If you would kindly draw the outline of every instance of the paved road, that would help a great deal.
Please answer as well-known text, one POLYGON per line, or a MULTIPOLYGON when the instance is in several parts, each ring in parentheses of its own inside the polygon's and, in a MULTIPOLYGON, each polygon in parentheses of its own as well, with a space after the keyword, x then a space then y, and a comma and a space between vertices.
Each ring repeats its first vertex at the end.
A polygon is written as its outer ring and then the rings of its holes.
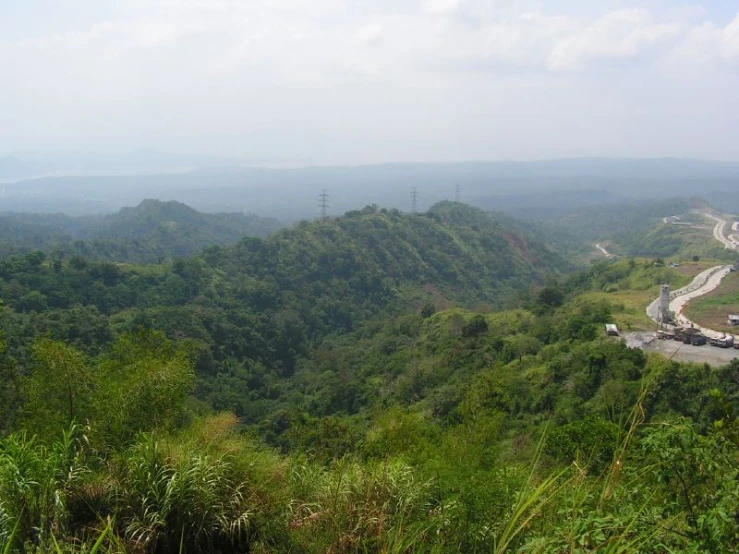
POLYGON ((704 213, 705 216, 715 221, 716 223, 713 230, 713 234, 715 239, 723 244, 728 249, 739 249, 739 243, 734 240, 732 236, 727 238, 725 232, 728 222, 720 218, 710 214, 704 213))
POLYGON ((647 352, 657 352, 669 359, 682 362, 706 363, 710 365, 720 367, 726 365, 739 356, 739 350, 716 348, 709 345, 699 346, 687 345, 676 341, 656 339, 654 333, 625 333, 624 337, 629 347, 634 348, 639 348, 647 352))
MULTIPOLYGON (((696 276, 690 284, 671 292, 670 310, 679 313, 687 302, 682 302, 681 299, 688 297, 688 300, 707 293, 716 288, 722 279, 728 271, 728 267, 724 266, 715 266, 705 270, 696 276), (718 274, 722 276, 717 279, 718 274)), ((659 306, 660 298, 658 297, 646 309, 648 316, 656 322, 659 314, 659 306)))
POLYGON ((696 326, 703 334, 709 337, 717 338, 724 335, 724 333, 701 327, 695 324, 683 315, 683 310, 690 300, 702 296, 715 289, 719 286, 722 280, 730 271, 729 266, 720 268, 719 270, 709 276, 703 285, 694 290, 685 293, 675 297, 670 303, 670 311, 677 315, 676 316, 679 324, 684 327, 696 326))
MULTIPOLYGON (((729 266, 716 266, 702 272, 687 286, 672 292, 669 308, 676 315, 679 325, 685 327, 695 327, 708 337, 719 337, 725 334, 696 325, 683 314, 683 310, 690 300, 704 295, 718 288, 722 280, 730 271, 729 266)), ((733 236, 728 238, 725 235, 725 229, 728 224, 727 221, 710 214, 703 213, 707 217, 717 222, 713 230, 714 239, 724 244, 726 248, 737 249, 737 244, 733 242, 733 236)), ((647 313, 651 319, 658 323, 658 317, 659 297, 647 307, 647 313)))
POLYGON ((604 255, 607 258, 612 258, 614 255, 610 253, 600 244, 596 244, 596 248, 600 250, 604 255))

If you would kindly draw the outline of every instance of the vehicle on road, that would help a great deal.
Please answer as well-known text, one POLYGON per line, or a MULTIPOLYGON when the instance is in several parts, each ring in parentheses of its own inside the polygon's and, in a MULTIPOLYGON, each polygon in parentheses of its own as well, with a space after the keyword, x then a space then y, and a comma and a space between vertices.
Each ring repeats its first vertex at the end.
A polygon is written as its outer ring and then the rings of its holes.
POLYGON ((734 339, 733 335, 723 335, 725 336, 710 339, 711 346, 722 348, 730 348, 734 346, 734 339))
POLYGON ((708 338, 697 329, 692 327, 690 328, 678 328, 675 332, 674 340, 696 346, 701 346, 707 344, 708 338))

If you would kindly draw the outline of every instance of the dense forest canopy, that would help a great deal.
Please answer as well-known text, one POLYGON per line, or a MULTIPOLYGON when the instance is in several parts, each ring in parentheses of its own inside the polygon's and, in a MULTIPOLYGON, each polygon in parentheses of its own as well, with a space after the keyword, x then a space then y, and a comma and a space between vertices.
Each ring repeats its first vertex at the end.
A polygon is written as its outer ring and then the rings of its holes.
POLYGON ((209 214, 201 213, 181 203, 145 200, 135 207, 121 209, 118 213, 102 216, 71 217, 63 214, 0 213, 0 255, 38 251, 63 256, 81 255, 89 259, 123 262, 154 263, 158 261, 192 256, 207 247, 215 245, 225 246, 234 244, 245 236, 265 237, 282 226, 277 220, 239 213, 225 213, 209 214))
MULTIPOLYGON (((373 206, 223 246, 212 245, 196 255, 146 265, 97 260, 80 254, 37 251, 0 258, 2 345, 0 357, 0 546, 7 551, 36 548, 48 552, 601 552, 734 552, 739 544, 737 458, 739 447, 737 362, 719 369, 664 360, 603 336, 603 325, 631 315, 631 307, 609 299, 609 292, 633 287, 656 293, 661 283, 685 284, 686 275, 648 259, 609 260, 578 268, 563 255, 560 235, 545 235, 543 228, 453 202, 440 202, 425 213, 406 214, 373 206)), ((162 226, 181 206, 148 203, 85 228, 106 229, 122 243, 162 236, 162 226), (138 235, 124 236, 133 221, 138 235)), ((191 242, 214 240, 206 231, 191 242)))

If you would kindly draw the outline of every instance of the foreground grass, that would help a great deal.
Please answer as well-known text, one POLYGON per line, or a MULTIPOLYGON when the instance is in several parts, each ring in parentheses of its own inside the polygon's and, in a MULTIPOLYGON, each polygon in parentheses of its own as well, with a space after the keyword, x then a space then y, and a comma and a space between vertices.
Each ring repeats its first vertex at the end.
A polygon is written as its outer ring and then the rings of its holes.
POLYGON ((738 448, 720 435, 700 436, 687 421, 646 426, 641 403, 633 409, 612 459, 602 471, 590 473, 591 455, 584 450, 569 464, 553 468, 543 457, 548 445, 545 433, 528 465, 499 465, 470 473, 462 464, 454 475, 434 476, 403 461, 402 457, 368 460, 356 455, 319 463, 300 456, 280 457, 238 432, 238 422, 230 413, 209 417, 174 435, 143 435, 122 452, 104 454, 87 444, 83 427, 76 426, 50 446, 22 434, 0 440, 0 552, 99 553, 271 552, 320 553, 535 552, 545 554, 565 552, 650 553, 732 552, 739 545, 735 511, 739 494, 734 463, 738 448))

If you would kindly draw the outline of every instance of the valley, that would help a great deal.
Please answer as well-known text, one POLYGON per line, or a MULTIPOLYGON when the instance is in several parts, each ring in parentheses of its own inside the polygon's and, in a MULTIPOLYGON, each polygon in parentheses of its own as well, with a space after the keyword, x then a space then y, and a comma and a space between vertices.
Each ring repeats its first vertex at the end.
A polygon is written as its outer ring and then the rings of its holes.
POLYGON ((96 0, 77 4, 46 0, 0 1, 0 554, 734 554, 739 552, 739 214, 739 109, 739 13, 736 2, 419 0, 413 1, 96 0))
MULTIPOLYGON (((216 541, 222 551, 342 551, 371 540, 380 552, 394 547, 396 532, 408 537, 400 552, 490 550, 502 541, 526 549, 545 542, 556 550, 582 521, 577 515, 562 520, 555 505, 576 501, 583 487, 618 487, 614 499, 588 508, 616 522, 605 533, 613 541, 647 541, 656 531, 651 521, 627 515, 640 486, 659 493, 640 500, 650 510, 666 510, 691 540, 665 532, 660 539, 678 549, 714 542, 715 533, 701 535, 672 486, 645 476, 642 463, 654 463, 650 447, 702 428, 693 440, 722 469, 709 479, 722 501, 729 503, 734 442, 711 430, 718 420, 733 432, 731 413, 708 398, 734 403, 734 351, 650 339, 646 306, 663 283, 695 292, 694 278, 723 266, 710 259, 667 261, 608 254, 624 248, 616 223, 600 240, 602 259, 584 263, 593 249, 590 235, 574 238, 568 223, 556 229, 445 200, 418 214, 371 206, 233 241, 234 233, 260 232, 261 219, 202 214, 180 204, 149 201, 103 219, 8 214, 4 224, 30 251, 7 254, 0 260, 2 351, 0 482, 14 490, 8 469, 20 450, 38 458, 23 474, 37 481, 7 513, 10 521, 40 521, 35 510, 24 520, 17 508, 52 494, 66 499, 52 521, 79 521, 56 533, 62 541, 101 541, 111 550, 176 551, 209 549, 216 541), (73 252, 49 239, 46 252, 30 249, 41 228, 49 237, 72 236, 73 252), (110 246, 138 244, 162 255, 151 262, 110 246), (66 455, 76 460, 72 476, 41 480, 42 472, 55 472, 66 455), (613 322, 627 332, 627 343, 604 338, 603 325, 613 322), (172 487, 172 505, 151 498, 159 487, 172 487), (188 525, 193 513, 211 524, 212 534, 188 525), (534 503, 523 509, 505 492, 513 488, 534 503), (605 486, 624 466, 632 480, 605 486), (505 534, 523 516, 538 524, 505 534), (669 433, 650 424, 662 421, 675 421, 669 433), (194 255, 178 251, 186 237, 194 255), (45 448, 55 448, 60 457, 45 458, 45 448)), ((620 216, 646 232, 665 225, 663 213, 689 213, 695 203, 676 200, 660 205, 630 208, 620 216)), ((713 508, 698 494, 691 501, 710 518, 713 508)), ((699 245, 707 251, 715 240, 707 228, 699 245)), ((0 523, 6 541, 21 541, 0 523)), ((677 451, 667 464, 683 463, 677 451)), ((700 286, 713 286, 714 274, 700 286)))

